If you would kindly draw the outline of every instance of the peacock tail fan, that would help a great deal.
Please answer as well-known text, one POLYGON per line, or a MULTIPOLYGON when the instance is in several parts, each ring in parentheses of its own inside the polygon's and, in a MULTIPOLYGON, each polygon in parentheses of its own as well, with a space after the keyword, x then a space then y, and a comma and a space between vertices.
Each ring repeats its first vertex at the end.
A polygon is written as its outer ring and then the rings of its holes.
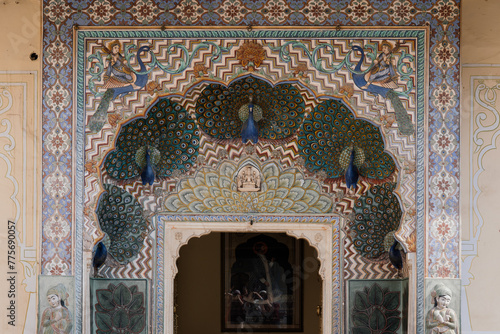
POLYGON ((113 98, 114 94, 114 89, 110 88, 105 92, 100 101, 98 107, 96 111, 90 118, 88 125, 89 130, 93 133, 99 132, 103 127, 107 120, 107 116, 109 105, 113 98))
POLYGON ((400 225, 402 215, 402 211, 400 202, 394 191, 396 183, 385 183, 385 184, 373 186, 355 202, 353 210, 354 216, 354 220, 348 223, 348 235, 351 239, 355 248, 359 254, 368 259, 376 259, 388 252, 385 247, 386 237, 398 229, 400 225))
POLYGON ((152 166, 158 179, 170 178, 174 170, 179 170, 183 173, 188 171, 195 164, 199 146, 200 134, 194 121, 182 106, 166 98, 161 98, 146 111, 145 117, 136 118, 123 125, 117 137, 114 149, 106 157, 104 161, 104 167, 110 178, 121 183, 135 180, 140 176, 145 163, 145 151, 149 148, 152 166))
POLYGON ((110 184, 104 184, 105 191, 101 194, 96 212, 101 230, 106 234, 109 239, 108 252, 116 261, 123 265, 132 261, 140 252, 144 246, 144 241, 149 232, 149 224, 143 215, 143 209, 133 196, 121 188, 110 184))
POLYGON ((250 98, 254 106, 253 111, 254 119, 258 126, 259 139, 281 141, 293 136, 302 123, 305 110, 305 103, 297 87, 289 83, 282 83, 274 86, 259 78, 251 75, 238 78, 227 86, 220 84, 212 83, 203 90, 196 102, 196 116, 201 130, 208 135, 216 140, 230 140, 241 137, 241 130, 249 114, 250 98))
POLYGON ((399 97, 393 90, 389 90, 386 97, 390 99, 394 109, 397 123, 398 125, 398 130, 401 135, 411 136, 414 132, 414 127, 410 117, 399 97))
POLYGON ((319 104, 311 114, 307 115, 302 126, 299 130, 297 138, 299 153, 305 160, 305 167, 312 173, 323 171, 327 174, 326 182, 343 179, 346 170, 349 164, 351 152, 355 150, 355 157, 354 162, 361 177, 368 182, 375 183, 388 180, 396 170, 394 160, 384 149, 383 138, 379 128, 365 120, 355 118, 355 116, 341 100, 329 99, 319 104))

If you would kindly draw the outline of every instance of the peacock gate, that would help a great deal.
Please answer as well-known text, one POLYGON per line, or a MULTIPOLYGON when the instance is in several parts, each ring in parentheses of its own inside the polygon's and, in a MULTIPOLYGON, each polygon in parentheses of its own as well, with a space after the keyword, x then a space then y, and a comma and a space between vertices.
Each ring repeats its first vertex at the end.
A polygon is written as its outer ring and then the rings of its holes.
MULTIPOLYGON (((76 296, 77 304, 91 302, 90 308, 83 307, 83 317, 93 331, 106 332, 118 316, 121 328, 134 333, 174 333, 179 327, 175 312, 177 263, 181 248, 193 238, 213 233, 285 233, 313 247, 319 263, 322 298, 317 302, 320 327, 327 333, 384 331, 388 333, 406 333, 408 314, 420 313, 423 296, 417 277, 417 267, 423 267, 425 246, 416 240, 425 235, 423 208, 425 195, 425 149, 427 28, 368 29, 229 29, 186 29, 102 30, 81 28, 75 31, 75 105, 76 179, 76 212, 76 244, 75 273, 89 271, 77 284, 92 296, 76 296), (107 294, 133 301, 131 306, 102 302, 107 294), (120 313, 126 307, 128 319, 120 313)), ((222 301, 225 295, 245 303, 242 290, 220 291, 222 301)))

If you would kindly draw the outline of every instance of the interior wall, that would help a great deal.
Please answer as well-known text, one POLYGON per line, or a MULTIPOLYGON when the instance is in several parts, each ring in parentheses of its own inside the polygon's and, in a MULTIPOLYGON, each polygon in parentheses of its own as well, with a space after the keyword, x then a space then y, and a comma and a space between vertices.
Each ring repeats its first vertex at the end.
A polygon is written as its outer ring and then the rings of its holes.
MULTIPOLYGON (((194 333, 215 334, 221 333, 221 242, 222 233, 211 233, 200 238, 192 238, 187 245, 183 246, 180 251, 180 256, 177 263, 178 267, 178 273, 176 278, 177 286, 176 290, 177 298, 178 334, 190 334, 194 333)), ((303 293, 304 303, 304 333, 310 334, 319 333, 319 326, 320 320, 316 312, 316 306, 321 304, 322 280, 318 273, 319 265, 316 250, 304 242, 304 289, 303 293)), ((279 334, 274 332, 269 334, 279 334)))
POLYGON ((500 252, 498 216, 500 212, 497 204, 499 183, 498 177, 500 157, 499 151, 500 143, 498 136, 500 132, 498 121, 500 106, 500 101, 496 98, 499 92, 498 83, 500 79, 500 26, 496 23, 500 9, 500 2, 484 0, 463 0, 462 4, 461 57, 462 62, 461 81, 461 92, 462 106, 460 114, 461 136, 461 207, 462 263, 461 267, 462 283, 462 333, 498 333, 500 326, 497 303, 500 298, 500 288, 497 282, 500 272, 497 256, 500 252))

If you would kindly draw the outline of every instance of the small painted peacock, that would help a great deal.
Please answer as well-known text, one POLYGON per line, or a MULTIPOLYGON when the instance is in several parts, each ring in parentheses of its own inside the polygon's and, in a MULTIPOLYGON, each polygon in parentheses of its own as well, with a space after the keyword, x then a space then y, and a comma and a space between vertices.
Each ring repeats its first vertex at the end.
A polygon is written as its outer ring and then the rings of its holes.
POLYGON ((104 166, 110 178, 117 181, 124 182, 132 181, 140 177, 143 184, 152 184, 155 180, 170 177, 175 170, 185 172, 191 168, 195 162, 199 146, 199 132, 194 121, 182 106, 166 98, 161 98, 147 112, 145 117, 136 118, 124 125, 117 136, 115 147, 105 158, 104 166))
POLYGON ((325 172, 327 176, 327 181, 334 182, 345 179, 347 186, 356 188, 359 176, 364 177, 368 182, 381 183, 388 179, 395 171, 395 163, 393 159, 384 149, 384 142, 379 128, 364 120, 355 118, 354 114, 340 100, 330 99, 319 104, 311 114, 307 116, 298 132, 298 141, 299 153, 305 160, 305 167, 311 172, 325 172))
POLYGON ((386 183, 374 186, 356 201, 353 209, 354 215, 354 220, 348 223, 348 234, 352 241, 356 250, 364 257, 371 259, 376 259, 388 252, 385 246, 388 239, 394 240, 393 234, 399 228, 402 216, 402 212, 400 202, 394 191, 396 183, 386 183))
MULTIPOLYGON (((98 206, 96 211, 100 228, 106 235, 109 240, 109 245, 107 248, 107 254, 111 256, 122 265, 126 264, 133 260, 139 253, 144 246, 144 241, 149 232, 149 224, 143 215, 143 209, 133 196, 124 190, 116 186, 109 184, 104 184, 104 190, 99 199, 98 206)), ((102 265, 99 258, 96 265, 102 265)))
POLYGON ((252 75, 238 78, 226 87, 220 84, 210 84, 202 92, 196 103, 196 114, 199 126, 206 134, 220 141, 225 140, 242 139, 245 144, 248 139, 255 143, 259 140, 287 140, 294 134, 303 121, 305 109, 305 104, 299 90, 293 84, 284 83, 273 86, 264 80, 252 75))

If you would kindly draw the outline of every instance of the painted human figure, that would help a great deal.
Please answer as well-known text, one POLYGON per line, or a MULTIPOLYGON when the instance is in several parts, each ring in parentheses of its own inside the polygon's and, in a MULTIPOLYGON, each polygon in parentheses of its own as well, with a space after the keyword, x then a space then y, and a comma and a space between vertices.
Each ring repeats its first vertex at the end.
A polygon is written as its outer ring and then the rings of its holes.
POLYGON ((49 305, 49 307, 45 309, 41 317, 40 325, 38 330, 38 334, 67 334, 72 332, 72 325, 73 327, 72 318, 69 310, 65 305, 66 300, 67 302, 68 295, 63 284, 58 284, 58 285, 50 288, 47 292, 47 298, 49 305))
POLYGON ((397 74, 395 70, 396 64, 392 53, 399 51, 399 41, 393 49, 392 45, 387 41, 383 41, 381 46, 383 50, 373 62, 373 66, 369 72, 364 76, 367 82, 365 86, 360 88, 365 89, 372 84, 380 86, 391 89, 398 89, 397 80, 397 74))
POLYGON ((107 89, 110 88, 117 88, 126 86, 131 85, 136 89, 141 88, 133 84, 136 80, 136 75, 131 69, 126 60, 121 53, 121 45, 119 41, 114 41, 109 45, 111 49, 105 48, 105 50, 108 54, 107 59, 107 64, 106 71, 104 75, 104 82, 103 88, 107 89))
POLYGON ((456 334, 458 320, 454 310, 448 307, 452 297, 452 291, 443 284, 439 282, 435 287, 431 294, 435 306, 427 313, 426 321, 427 333, 432 334, 456 334))

